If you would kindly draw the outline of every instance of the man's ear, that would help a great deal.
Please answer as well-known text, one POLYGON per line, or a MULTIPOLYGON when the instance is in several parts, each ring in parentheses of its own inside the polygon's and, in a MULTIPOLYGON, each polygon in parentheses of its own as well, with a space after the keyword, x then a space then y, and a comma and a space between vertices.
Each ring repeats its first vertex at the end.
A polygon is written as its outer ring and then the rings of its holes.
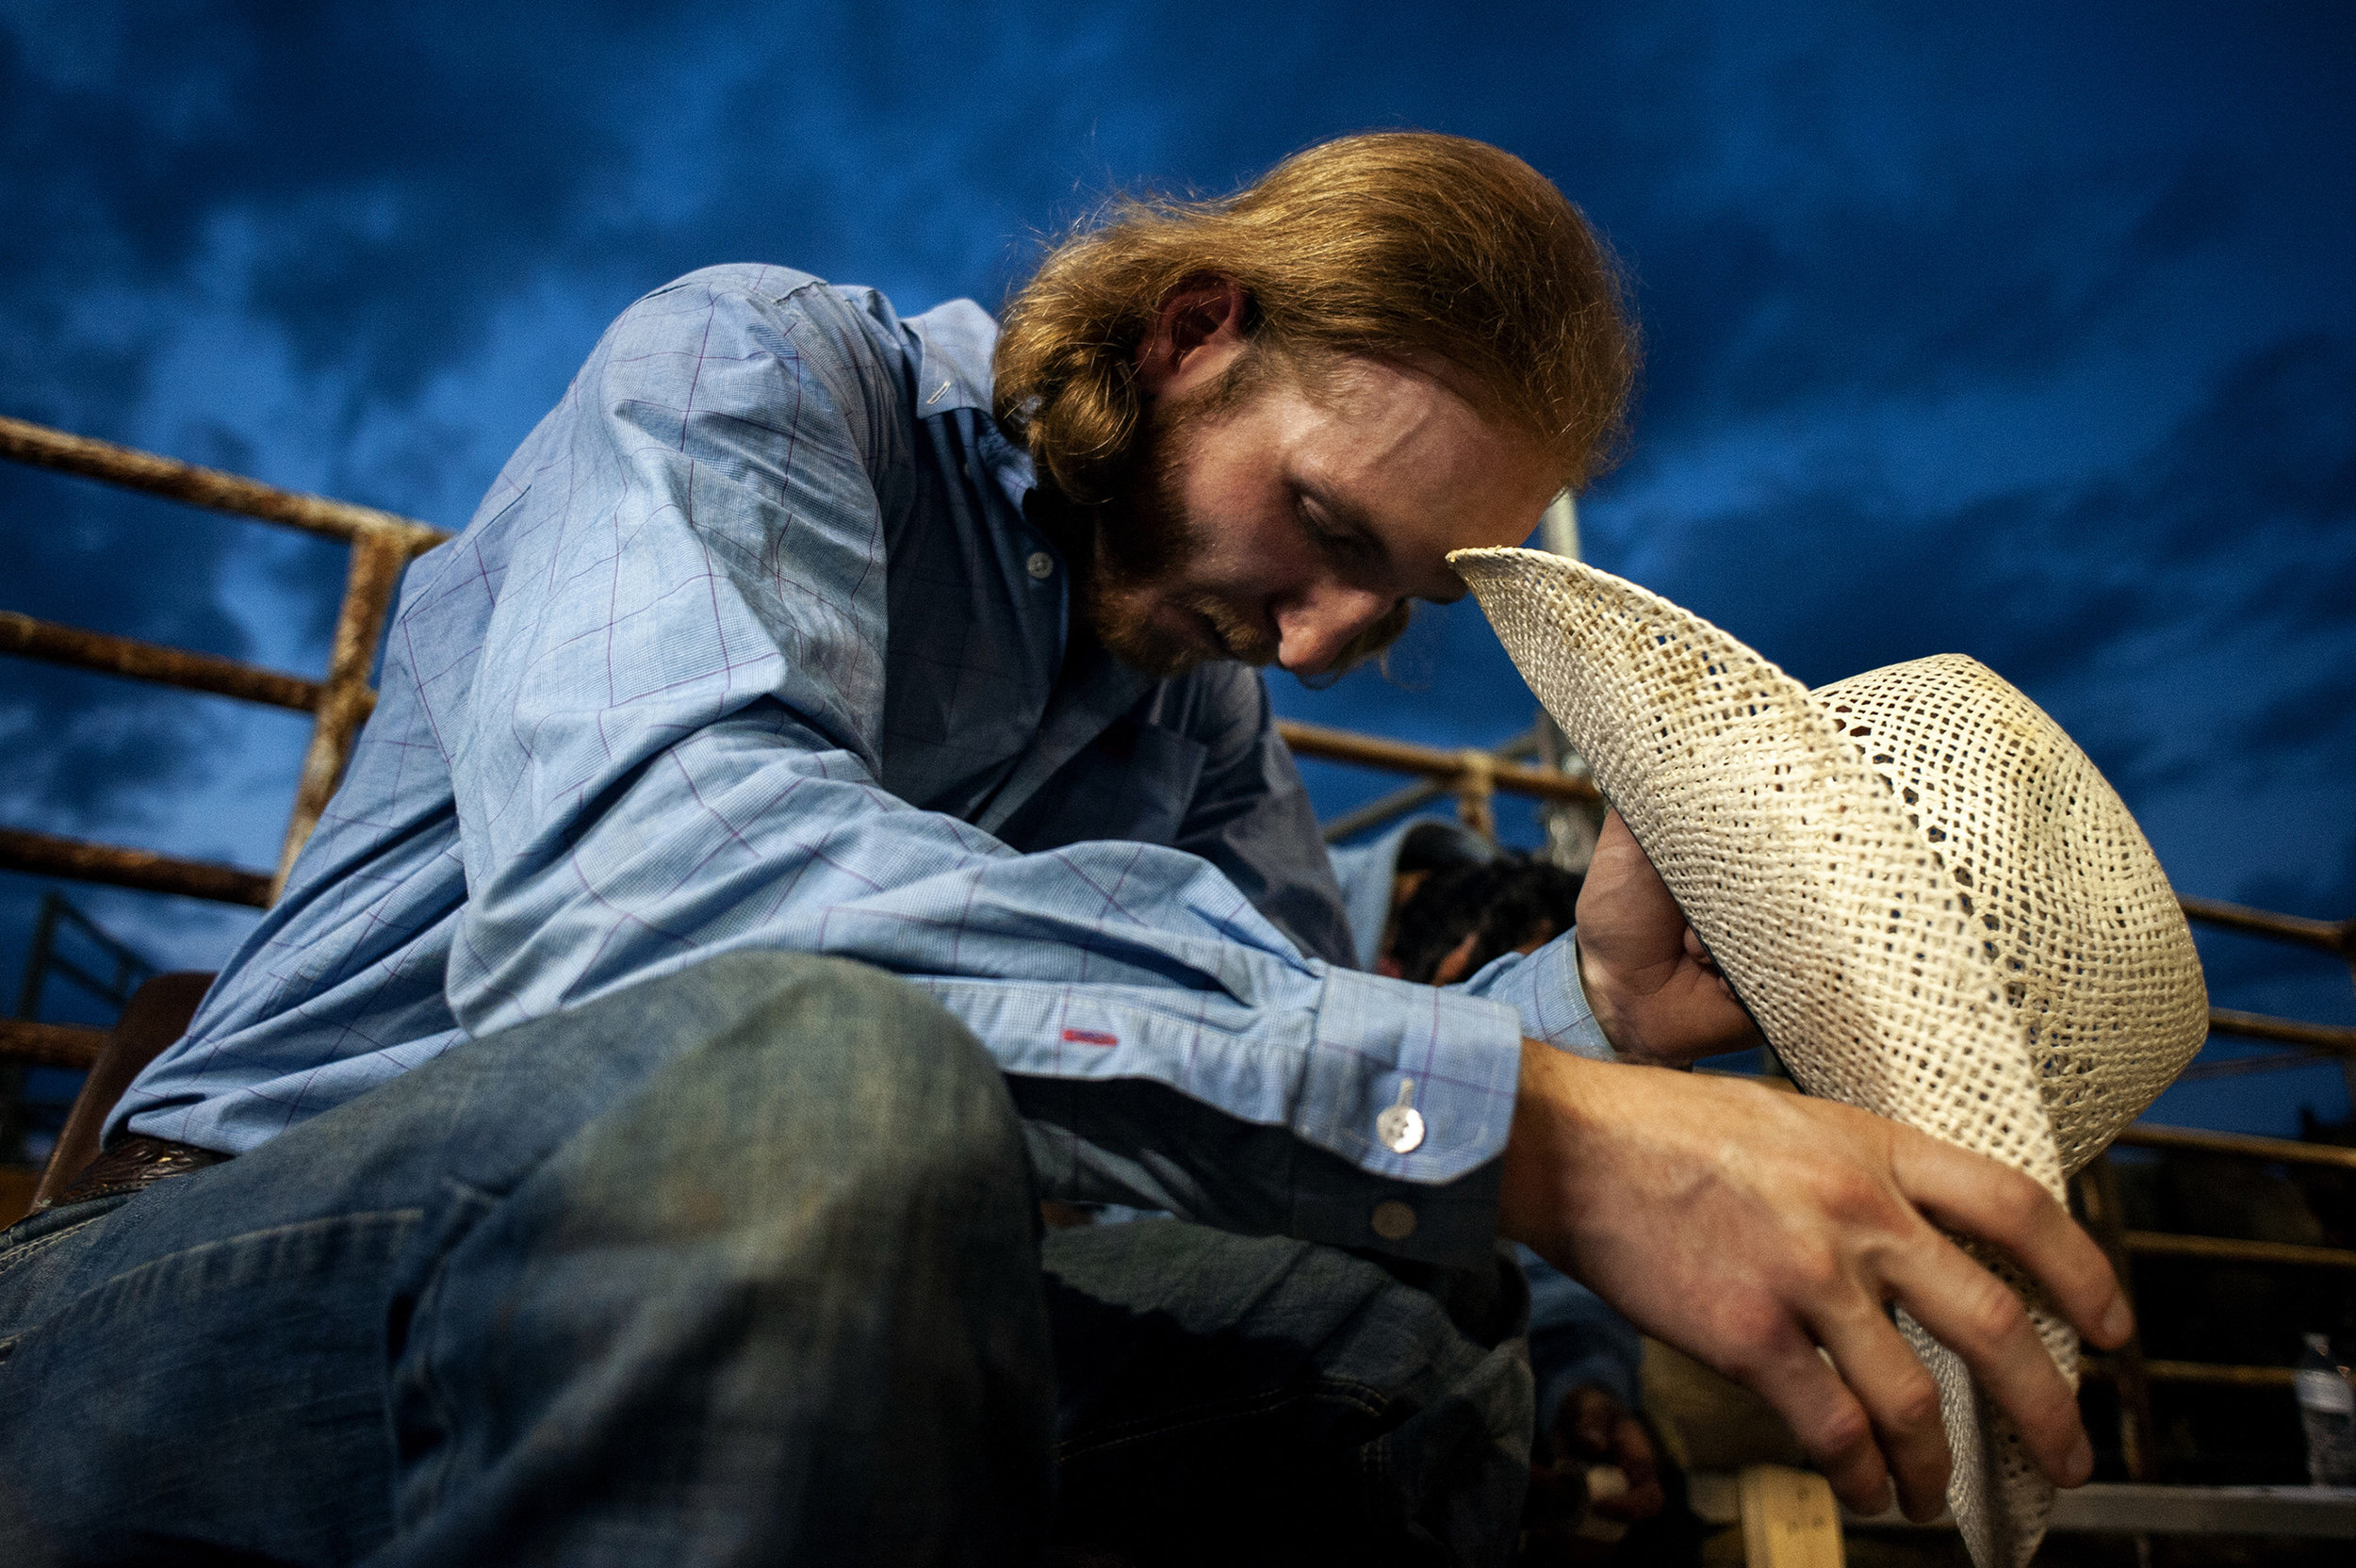
POLYGON ((1161 305, 1153 327, 1138 348, 1136 364, 1138 387, 1148 399, 1158 399, 1188 391, 1220 374, 1244 349, 1248 298, 1240 283, 1227 277, 1206 276, 1183 283, 1161 305))

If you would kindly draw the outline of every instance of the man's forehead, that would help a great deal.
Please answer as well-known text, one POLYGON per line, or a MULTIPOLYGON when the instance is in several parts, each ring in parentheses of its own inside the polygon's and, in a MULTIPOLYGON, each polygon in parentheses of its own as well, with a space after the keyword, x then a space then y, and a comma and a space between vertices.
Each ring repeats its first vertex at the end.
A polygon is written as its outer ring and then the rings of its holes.
MULTIPOLYGON (((1536 443, 1500 431, 1450 390, 1415 372, 1384 374, 1383 366, 1355 369, 1350 393, 1333 397, 1290 454, 1296 481, 1333 523, 1366 531, 1391 547, 1438 558, 1453 548, 1520 542, 1534 527, 1558 486, 1547 455, 1536 443)), ((1452 597, 1462 591, 1453 573, 1442 569, 1439 586, 1452 597)))

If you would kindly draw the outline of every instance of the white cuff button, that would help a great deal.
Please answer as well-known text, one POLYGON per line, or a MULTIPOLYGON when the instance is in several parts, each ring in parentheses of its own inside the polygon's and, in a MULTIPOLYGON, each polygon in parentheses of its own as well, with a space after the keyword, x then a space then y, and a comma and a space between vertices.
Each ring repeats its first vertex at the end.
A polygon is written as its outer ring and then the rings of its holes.
POLYGON ((1425 1120, 1411 1103, 1415 1084, 1414 1079, 1403 1079, 1396 1102, 1379 1114, 1375 1123, 1378 1139, 1389 1152, 1405 1155, 1419 1147, 1425 1136, 1425 1120))

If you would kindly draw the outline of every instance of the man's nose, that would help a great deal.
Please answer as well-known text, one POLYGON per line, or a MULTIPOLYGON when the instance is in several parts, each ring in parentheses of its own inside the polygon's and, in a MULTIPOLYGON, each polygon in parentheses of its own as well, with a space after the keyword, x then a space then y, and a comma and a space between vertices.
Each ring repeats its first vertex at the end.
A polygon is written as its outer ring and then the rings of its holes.
POLYGON ((1279 637, 1278 664, 1291 674, 1314 676, 1330 668, 1352 640, 1388 611, 1394 601, 1380 594, 1330 581, 1314 587, 1277 607, 1275 613, 1279 637))

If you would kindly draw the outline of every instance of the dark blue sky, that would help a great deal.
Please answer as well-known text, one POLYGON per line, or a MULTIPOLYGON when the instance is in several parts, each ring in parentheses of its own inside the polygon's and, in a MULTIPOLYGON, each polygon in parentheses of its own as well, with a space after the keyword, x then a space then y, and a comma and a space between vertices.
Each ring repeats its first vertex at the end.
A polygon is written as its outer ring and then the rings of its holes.
MULTIPOLYGON (((1048 232, 1118 184, 1220 190, 1300 145, 1348 129, 1409 124, 1487 138, 1526 156, 1587 208, 1632 268, 1651 353, 1632 455, 1583 504, 1590 557, 1705 612, 1811 683, 1922 653, 1969 651, 2019 683, 2081 739, 2139 815, 2181 890, 2338 919, 2356 904, 2356 14, 2344 5, 1857 7, 869 6, 7 4, 0 6, 0 410, 459 525, 504 455, 554 399, 606 319, 668 276, 717 260, 772 260, 884 288, 906 310, 965 294, 996 304, 1048 232)), ((268 865, 304 731, 293 717, 0 661, 0 821, 268 865)), ((341 569, 337 551, 271 531, 15 470, 0 471, 0 607, 316 671, 341 569)), ((1286 712, 1450 744, 1493 742, 1526 724, 1531 702, 1469 603, 1417 628, 1390 684, 1362 674, 1321 694, 1276 682, 1286 712)), ((2348 978, 2318 956, 2207 943, 2219 1002, 2356 1022, 2348 978)), ((2271 1130, 2347 1108, 2337 1071, 2316 1068, 2172 1090, 2165 1116, 2271 1130)), ((243 918, 174 901, 90 892, 82 902, 172 962, 217 963, 243 918)), ((33 884, 0 876, 0 966, 20 955, 33 884)), ((1332 808, 1385 781, 1320 768, 1312 782, 1332 808)))

